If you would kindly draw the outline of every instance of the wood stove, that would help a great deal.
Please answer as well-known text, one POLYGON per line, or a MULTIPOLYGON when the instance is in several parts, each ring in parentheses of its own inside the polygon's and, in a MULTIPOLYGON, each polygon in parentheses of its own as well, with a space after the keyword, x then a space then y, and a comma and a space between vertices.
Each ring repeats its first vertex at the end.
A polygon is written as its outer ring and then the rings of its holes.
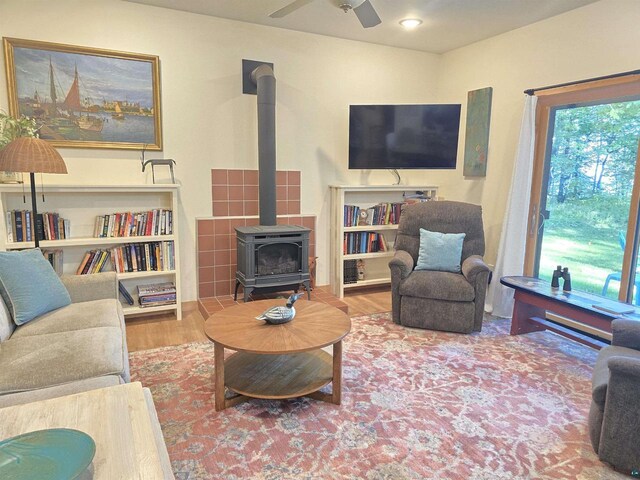
POLYGON ((236 300, 239 286, 243 286, 245 303, 254 289, 263 289, 271 291, 280 291, 290 289, 297 290, 302 284, 307 291, 310 300, 310 276, 308 265, 310 228, 291 225, 277 225, 273 226, 253 226, 236 228, 237 244, 237 267, 234 300, 236 300))
POLYGON ((277 225, 276 204, 276 141, 275 126, 276 82, 272 64, 243 60, 243 92, 249 94, 257 94, 259 186, 259 204, 260 226, 236 227, 237 245, 237 267, 234 300, 237 300, 237 293, 240 285, 244 286, 244 301, 246 302, 254 289, 263 289, 274 291, 293 289, 297 291, 300 285, 304 285, 310 298, 310 277, 308 265, 310 228, 291 225, 277 225), (252 84, 256 89, 249 88, 252 84))

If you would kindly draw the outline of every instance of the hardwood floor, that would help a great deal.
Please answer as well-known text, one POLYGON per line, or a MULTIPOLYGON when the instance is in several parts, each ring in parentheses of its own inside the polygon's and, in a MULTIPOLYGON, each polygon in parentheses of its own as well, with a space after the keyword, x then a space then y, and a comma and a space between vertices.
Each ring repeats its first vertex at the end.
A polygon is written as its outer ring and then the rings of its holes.
POLYGON ((183 310, 183 316, 181 321, 176 320, 173 314, 157 315, 127 319, 126 324, 127 343, 129 351, 146 350, 166 346, 208 341, 203 331, 204 320, 197 308, 196 302, 190 302, 183 310))
POLYGON ((391 294, 389 286, 385 287, 380 287, 365 289, 361 289, 357 292, 352 290, 345 294, 343 301, 349 305, 349 315, 352 317, 374 313, 387 312, 391 312, 391 294))
MULTIPOLYGON (((204 342, 208 341, 204 333, 204 319, 198 310, 195 302, 190 302, 183 310, 183 317, 182 321, 177 321, 173 315, 157 315, 128 319, 126 323, 128 351, 146 350, 166 346, 177 345, 195 342, 204 342)), ((363 289, 357 292, 351 290, 342 300, 349 305, 349 313, 351 317, 381 312, 387 312, 391 310, 391 296, 389 288, 382 287, 373 289, 363 289)))

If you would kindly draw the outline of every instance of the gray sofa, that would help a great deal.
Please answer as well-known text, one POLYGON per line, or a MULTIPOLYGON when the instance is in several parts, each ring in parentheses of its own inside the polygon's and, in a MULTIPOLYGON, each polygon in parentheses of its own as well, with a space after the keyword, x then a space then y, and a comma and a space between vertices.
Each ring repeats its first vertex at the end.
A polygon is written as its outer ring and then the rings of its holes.
POLYGON ((118 297, 116 276, 113 272, 81 276, 63 276, 62 280, 70 295, 72 302, 69 306, 55 310, 21 326, 15 326, 9 316, 0 314, 0 330, 11 333, 0 345, 0 407, 35 401, 128 382, 130 378, 125 326, 123 313, 118 297))
POLYGON ((599 353, 594 368, 592 382, 592 399, 589 417, 589 428, 592 445, 600 459, 627 473, 634 469, 640 469, 640 322, 628 319, 617 319, 612 322, 612 345, 604 348, 599 353))
MULTIPOLYGON (((118 294, 116 274, 112 272, 78 276, 65 276, 61 278, 71 297, 72 304, 41 316, 21 326, 14 324, 1 298, 0 303, 0 402, 0 408, 42 400, 130 382, 129 365, 124 317, 118 294)), ((173 478, 169 459, 150 391, 145 387, 144 393, 159 454, 166 480, 173 478)))

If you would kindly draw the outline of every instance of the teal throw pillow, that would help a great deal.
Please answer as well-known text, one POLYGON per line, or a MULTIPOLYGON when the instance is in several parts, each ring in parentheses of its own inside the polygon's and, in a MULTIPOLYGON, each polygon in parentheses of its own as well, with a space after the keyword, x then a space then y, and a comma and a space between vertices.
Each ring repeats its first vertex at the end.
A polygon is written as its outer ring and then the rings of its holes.
POLYGON ((415 270, 430 270, 452 272, 457 273, 461 272, 461 260, 463 243, 466 233, 448 234, 437 232, 432 232, 425 229, 420 229, 420 242, 418 260, 415 270))
POLYGON ((70 304, 71 300, 68 292, 53 268, 44 257, 39 248, 20 251, 0 252, 0 292, 16 325, 21 325, 41 315, 70 304))

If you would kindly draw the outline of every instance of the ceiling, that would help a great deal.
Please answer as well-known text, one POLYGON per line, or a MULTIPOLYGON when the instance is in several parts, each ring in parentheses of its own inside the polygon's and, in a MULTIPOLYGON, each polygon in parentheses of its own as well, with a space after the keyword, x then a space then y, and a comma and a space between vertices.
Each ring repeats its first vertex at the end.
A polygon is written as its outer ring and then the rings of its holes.
POLYGON ((345 13, 336 6, 337 0, 316 0, 281 19, 270 18, 269 14, 289 4, 292 0, 125 0, 130 2, 155 6, 252 23, 335 37, 436 53, 443 53, 565 12, 599 0, 370 0, 382 20, 382 24, 368 29, 362 28, 353 12, 345 13), (406 31, 398 23, 402 18, 415 17, 423 19, 423 24, 412 31, 406 31))

